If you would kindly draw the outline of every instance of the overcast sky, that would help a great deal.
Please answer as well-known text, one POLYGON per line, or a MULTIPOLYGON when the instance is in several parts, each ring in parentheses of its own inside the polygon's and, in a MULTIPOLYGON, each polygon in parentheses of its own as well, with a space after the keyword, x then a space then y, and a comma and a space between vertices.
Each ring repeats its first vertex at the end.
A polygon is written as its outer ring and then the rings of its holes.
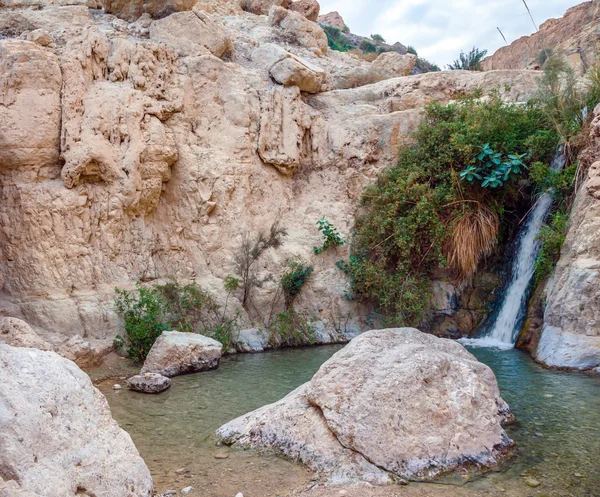
MULTIPOLYGON (((454 60, 461 50, 468 51, 474 46, 492 53, 505 44, 497 28, 501 29, 509 43, 522 36, 532 34, 534 27, 522 0, 320 0, 322 14, 337 10, 342 16, 353 33, 366 36, 376 33, 381 34, 389 44, 398 41, 404 44, 414 46, 420 55, 442 67, 454 60)), ((577 0, 526 0, 536 23, 540 24, 548 19, 562 16, 567 9, 582 2, 577 0)))

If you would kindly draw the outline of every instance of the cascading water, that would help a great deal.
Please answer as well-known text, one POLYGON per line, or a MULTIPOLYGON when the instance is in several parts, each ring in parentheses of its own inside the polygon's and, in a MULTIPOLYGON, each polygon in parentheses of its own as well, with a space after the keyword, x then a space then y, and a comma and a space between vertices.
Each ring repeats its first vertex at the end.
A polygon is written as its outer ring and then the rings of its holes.
MULTIPOLYGON (((541 196, 529 214, 528 219, 518 235, 518 248, 516 257, 513 262, 510 281, 504 294, 495 322, 486 335, 480 338, 460 340, 462 344, 481 347, 494 347, 504 349, 509 349, 514 347, 521 318, 524 316, 526 301, 527 289, 534 273, 535 263, 540 247, 538 236, 553 203, 553 191, 548 191, 541 196)), ((564 167, 566 162, 566 156, 561 146, 551 165, 551 170, 558 171, 564 167)))

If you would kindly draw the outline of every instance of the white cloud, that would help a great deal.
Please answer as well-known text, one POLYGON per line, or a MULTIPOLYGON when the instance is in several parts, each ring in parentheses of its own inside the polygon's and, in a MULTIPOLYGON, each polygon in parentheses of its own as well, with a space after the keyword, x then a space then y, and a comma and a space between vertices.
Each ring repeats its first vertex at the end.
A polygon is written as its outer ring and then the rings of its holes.
MULTIPOLYGON (((420 55, 442 66, 452 62, 458 55, 461 50, 468 51, 474 46, 492 53, 505 44, 497 28, 501 29, 509 43, 522 36, 533 33, 534 28, 522 0, 326 0, 320 0, 322 14, 337 10, 354 33, 366 36, 377 33, 381 34, 390 44, 399 41, 406 45, 413 45, 420 55)), ((550 18, 560 17, 569 8, 581 2, 577 0, 526 0, 537 24, 540 24, 550 18)))

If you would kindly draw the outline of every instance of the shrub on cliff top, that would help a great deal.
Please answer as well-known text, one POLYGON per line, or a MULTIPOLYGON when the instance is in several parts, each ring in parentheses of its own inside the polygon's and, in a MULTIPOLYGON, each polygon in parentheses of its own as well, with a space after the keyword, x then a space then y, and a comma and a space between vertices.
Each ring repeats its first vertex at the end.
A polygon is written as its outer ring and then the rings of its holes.
MULTIPOLYGON (((414 142, 400 150, 398 164, 381 174, 376 183, 365 190, 363 197, 363 211, 356 219, 351 258, 338 264, 350 277, 349 297, 374 304, 376 311, 385 315, 389 325, 418 325, 428 312, 430 283, 433 274, 441 269, 449 269, 456 279, 469 278, 482 258, 494 248, 499 237, 504 236, 519 219, 515 212, 528 186, 514 177, 508 177, 501 187, 494 189, 484 188, 481 183, 461 180, 459 173, 476 163, 484 145, 504 157, 511 155, 519 156, 525 166, 537 161, 550 163, 558 138, 554 131, 540 126, 542 115, 540 109, 533 105, 520 106, 505 104, 495 91, 483 100, 479 91, 449 105, 431 104, 425 108, 425 116, 414 135, 414 142)), ((526 178, 527 172, 523 167, 521 178, 526 178)))

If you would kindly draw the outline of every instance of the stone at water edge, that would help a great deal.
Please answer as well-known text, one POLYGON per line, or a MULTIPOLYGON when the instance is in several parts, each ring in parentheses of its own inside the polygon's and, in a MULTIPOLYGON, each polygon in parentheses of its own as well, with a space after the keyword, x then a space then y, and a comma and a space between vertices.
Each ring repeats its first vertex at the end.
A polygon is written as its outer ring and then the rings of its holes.
POLYGON ((217 368, 219 364, 223 347, 221 343, 213 339, 198 334, 172 331, 165 331, 158 338, 151 349, 142 367, 141 374, 148 373, 157 373, 167 377, 171 377, 183 374, 208 370, 217 368))
POLYGON ((225 443, 250 448, 275 450, 291 459, 299 460, 316 471, 328 476, 330 483, 355 483, 359 481, 381 484, 389 483, 394 478, 427 481, 452 472, 478 473, 497 466, 514 455, 515 446, 501 426, 512 419, 512 414, 500 395, 494 373, 456 342, 433 337, 412 328, 370 331, 356 338, 324 364, 312 380, 278 402, 238 418, 218 429, 215 436, 225 443))
POLYGON ((127 380, 127 387, 131 390, 143 393, 160 393, 168 389, 171 385, 171 379, 157 373, 143 373, 145 374, 135 375, 127 380))
MULTIPOLYGON (((0 466, 3 476, 8 475, 21 488, 8 496, 71 497, 86 495, 118 497, 149 497, 154 494, 150 473, 128 434, 121 430, 111 415, 107 400, 92 384, 88 376, 71 361, 61 358, 57 353, 0 345, 0 452, 0 466)), ((0 489, 4 486, 0 477, 0 489)))

